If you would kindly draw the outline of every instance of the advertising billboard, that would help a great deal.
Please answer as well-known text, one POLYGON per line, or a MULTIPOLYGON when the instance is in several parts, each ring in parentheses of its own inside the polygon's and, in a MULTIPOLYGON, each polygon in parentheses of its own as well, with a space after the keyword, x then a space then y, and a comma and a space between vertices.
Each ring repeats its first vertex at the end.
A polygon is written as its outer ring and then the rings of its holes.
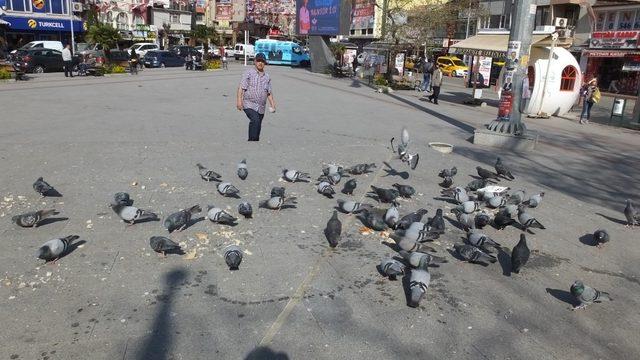
POLYGON ((366 29, 374 27, 375 0, 353 0, 353 13, 352 18, 351 29, 366 29))
POLYGON ((341 0, 296 0, 297 29, 297 33, 301 35, 337 35, 341 33, 340 21, 341 7, 341 0))
POLYGON ((233 6, 230 0, 218 0, 216 3, 215 21, 230 21, 232 18, 233 6))

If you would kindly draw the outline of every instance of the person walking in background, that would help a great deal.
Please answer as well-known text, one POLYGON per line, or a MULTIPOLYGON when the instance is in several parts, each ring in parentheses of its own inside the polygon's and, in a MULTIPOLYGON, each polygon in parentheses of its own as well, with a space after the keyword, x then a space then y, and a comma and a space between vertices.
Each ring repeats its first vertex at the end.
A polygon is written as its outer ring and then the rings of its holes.
POLYGON ((273 113, 276 111, 276 107, 272 92, 270 77, 264 70, 266 64, 266 60, 263 53, 259 53, 255 55, 254 63, 254 67, 246 71, 243 75, 237 93, 237 102, 236 106, 239 111, 244 111, 249 120, 248 141, 259 141, 261 129, 261 124, 264 116, 267 99, 270 105, 269 111, 273 113))
POLYGON ((422 68, 423 72, 423 82, 421 87, 421 91, 425 92, 430 91, 430 83, 432 74, 434 70, 434 63, 430 62, 428 58, 425 58, 422 68))
POLYGON ((63 60, 65 77, 73 77, 73 71, 72 73, 73 67, 72 60, 72 56, 69 43, 68 43, 62 51, 61 50, 63 60))
POLYGON ((435 103, 433 104, 438 104, 438 99, 440 92, 441 87, 443 80, 443 74, 440 68, 441 67, 435 66, 431 80, 431 85, 433 90, 432 94, 428 97, 429 101, 435 103))
POLYGON ((592 107, 595 103, 599 102, 601 96, 600 91, 597 86, 597 79, 593 78, 582 87, 580 94, 583 98, 583 108, 580 117, 579 124, 588 124, 590 117, 590 112, 592 107))
POLYGON ((132 47, 131 51, 129 64, 130 70, 131 75, 138 74, 138 65, 139 61, 138 56, 134 49, 132 47))

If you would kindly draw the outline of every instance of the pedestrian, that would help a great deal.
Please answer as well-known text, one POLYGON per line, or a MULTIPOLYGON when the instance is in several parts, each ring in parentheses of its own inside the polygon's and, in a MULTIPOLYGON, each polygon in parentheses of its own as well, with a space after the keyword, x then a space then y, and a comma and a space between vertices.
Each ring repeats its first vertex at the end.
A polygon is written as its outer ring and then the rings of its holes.
POLYGON ((61 50, 63 60, 65 77, 73 77, 73 71, 72 73, 73 67, 72 60, 72 56, 69 43, 68 43, 62 51, 61 50))
POLYGON ((434 64, 427 58, 425 58, 422 69, 423 71, 423 82, 421 88, 422 92, 426 92, 430 91, 430 83, 432 74, 434 70, 434 64))
POLYGON ((433 104, 438 104, 438 98, 443 80, 443 74, 440 68, 441 67, 435 66, 431 80, 431 85, 433 90, 432 94, 428 97, 429 101, 435 103, 433 104))
POLYGON ((222 68, 226 70, 228 70, 228 61, 226 52, 224 46, 220 46, 219 49, 219 53, 221 57, 222 64, 222 68))
POLYGON ((244 111, 249 120, 248 141, 259 141, 261 129, 261 124, 264 116, 267 99, 270 105, 269 112, 276 112, 276 107, 272 92, 270 77, 264 70, 266 63, 265 54, 259 53, 255 55, 254 63, 254 67, 246 71, 243 75, 237 93, 237 110, 244 111))
POLYGON ((590 117, 590 112, 592 107, 595 103, 599 102, 601 96, 600 91, 597 86, 597 79, 593 78, 582 87, 580 94, 583 98, 583 108, 580 117, 579 124, 588 124, 590 117))
POLYGON ((358 65, 357 55, 354 55, 354 57, 352 63, 353 71, 353 75, 356 76, 356 72, 358 65))
POLYGON ((139 61, 138 56, 135 50, 135 49, 132 48, 131 50, 129 68, 130 66, 130 72, 132 75, 136 74, 137 76, 138 72, 138 63, 139 61))

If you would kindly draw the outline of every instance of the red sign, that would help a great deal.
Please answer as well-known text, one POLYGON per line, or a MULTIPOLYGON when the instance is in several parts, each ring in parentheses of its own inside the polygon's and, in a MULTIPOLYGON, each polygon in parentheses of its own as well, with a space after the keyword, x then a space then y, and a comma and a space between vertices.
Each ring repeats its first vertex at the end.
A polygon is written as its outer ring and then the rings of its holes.
POLYGON ((219 21, 230 21, 232 18, 232 13, 233 13, 231 4, 223 4, 219 3, 217 4, 216 5, 216 10, 215 19, 219 21))
POLYGON ((513 96, 510 91, 503 90, 501 96, 499 103, 498 118, 504 120, 509 120, 510 118, 512 104, 513 96))
POLYGON ((589 44, 589 48, 603 48, 626 49, 633 49, 638 48, 638 38, 640 34, 640 31, 607 31, 605 32, 593 32, 589 44))
POLYGON ((586 54, 590 57, 624 57, 626 53, 622 51, 587 51, 586 54))

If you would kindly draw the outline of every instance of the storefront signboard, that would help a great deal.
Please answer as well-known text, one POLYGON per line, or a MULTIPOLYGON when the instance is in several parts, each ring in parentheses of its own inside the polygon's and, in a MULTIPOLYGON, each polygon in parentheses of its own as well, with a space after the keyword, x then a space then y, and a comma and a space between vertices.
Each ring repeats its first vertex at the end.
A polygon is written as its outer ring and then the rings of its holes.
MULTIPOLYGON (((46 18, 28 17, 19 17, 5 16, 1 18, 10 24, 9 27, 12 30, 21 30, 44 31, 70 32, 70 21, 46 18)), ((81 21, 73 21, 73 30, 76 32, 84 32, 83 22, 81 21)))
POLYGON ((395 68, 397 69, 398 73, 398 75, 403 76, 404 74, 404 67, 405 57, 405 53, 398 53, 397 55, 396 53, 395 64, 395 68))
POLYGON ((605 48, 618 49, 634 49, 638 48, 638 40, 640 33, 640 31, 607 31, 603 32, 593 32, 589 43, 589 47, 595 49, 605 48))
POLYGON ((354 0, 353 5, 352 18, 351 29, 366 29, 374 27, 375 0, 354 0))
POLYGON ((492 57, 488 57, 480 56, 479 59, 478 73, 482 75, 483 83, 482 85, 485 87, 489 87, 491 73, 492 61, 492 57))

